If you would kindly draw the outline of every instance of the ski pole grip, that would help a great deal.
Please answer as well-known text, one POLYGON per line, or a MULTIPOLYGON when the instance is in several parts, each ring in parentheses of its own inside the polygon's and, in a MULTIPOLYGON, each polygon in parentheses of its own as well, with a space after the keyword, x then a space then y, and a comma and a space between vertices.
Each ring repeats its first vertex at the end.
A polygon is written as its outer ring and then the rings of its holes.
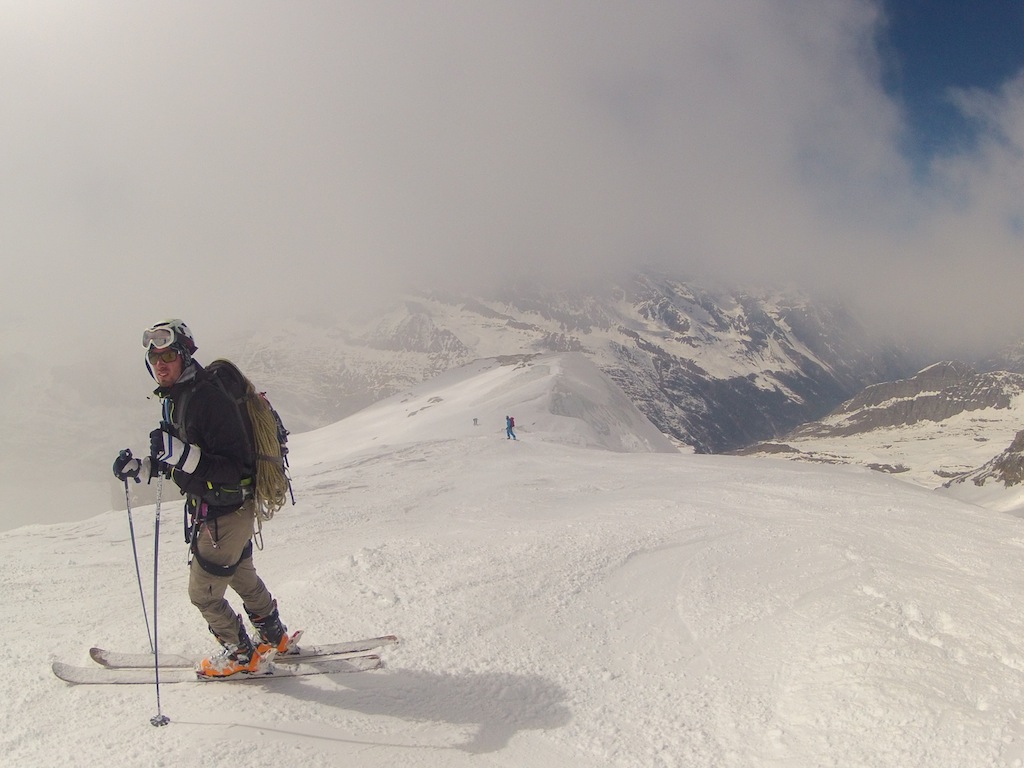
MULTIPOLYGON (((122 466, 133 459, 133 454, 130 448, 126 448, 119 452, 119 458, 121 461, 122 466)), ((128 478, 126 475, 123 480, 126 492, 128 492, 128 478)), ((136 483, 141 483, 141 478, 136 474, 132 477, 136 483)))
MULTIPOLYGON (((148 459, 147 485, 151 484, 153 477, 159 474, 159 465, 157 447, 153 445, 151 439, 150 451, 148 459)), ((161 421, 160 424, 161 430, 163 427, 165 422, 161 421)))
MULTIPOLYGON (((160 470, 159 449, 151 439, 150 453, 149 457, 150 463, 150 472, 147 481, 148 485, 153 477, 160 474, 160 470)), ((159 431, 173 435, 174 432, 172 424, 166 419, 162 419, 159 423, 159 431)))

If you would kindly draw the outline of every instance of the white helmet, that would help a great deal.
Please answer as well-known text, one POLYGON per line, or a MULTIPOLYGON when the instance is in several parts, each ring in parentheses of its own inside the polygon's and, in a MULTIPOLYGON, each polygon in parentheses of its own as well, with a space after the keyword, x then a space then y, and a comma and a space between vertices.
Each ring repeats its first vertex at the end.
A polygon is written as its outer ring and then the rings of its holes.
POLYGON ((155 378, 148 356, 150 350, 161 350, 171 348, 177 351, 181 356, 185 367, 189 366, 192 361, 192 355, 197 349, 192 333, 185 323, 179 319, 172 319, 158 323, 143 332, 143 346, 147 353, 145 363, 150 375, 155 378))
POLYGON ((172 319, 158 323, 143 332, 143 347, 147 352, 152 349, 158 350, 172 347, 189 356, 197 350, 193 335, 185 323, 179 319, 172 319))

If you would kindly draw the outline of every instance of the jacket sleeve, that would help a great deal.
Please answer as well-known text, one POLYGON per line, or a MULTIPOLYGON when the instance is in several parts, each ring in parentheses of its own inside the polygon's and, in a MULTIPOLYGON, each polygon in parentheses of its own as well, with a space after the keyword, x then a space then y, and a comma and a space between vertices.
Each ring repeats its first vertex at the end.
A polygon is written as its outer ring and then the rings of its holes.
POLYGON ((186 429, 189 442, 199 446, 203 454, 194 471, 190 474, 175 470, 171 476, 181 490, 187 493, 201 494, 211 486, 237 487, 243 478, 252 472, 248 464, 250 450, 247 437, 235 405, 225 392, 214 386, 201 385, 196 388, 188 407, 186 429))

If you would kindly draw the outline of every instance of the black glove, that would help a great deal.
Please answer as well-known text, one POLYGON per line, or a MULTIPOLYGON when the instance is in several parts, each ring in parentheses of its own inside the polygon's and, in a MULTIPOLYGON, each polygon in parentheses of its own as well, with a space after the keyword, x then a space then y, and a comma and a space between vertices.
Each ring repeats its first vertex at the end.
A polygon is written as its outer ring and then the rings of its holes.
POLYGON ((194 472, 202 456, 202 452, 198 445, 184 443, 174 433, 173 428, 168 425, 163 425, 150 433, 150 439, 151 457, 158 470, 168 476, 173 468, 189 474, 194 472))
POLYGON ((142 463, 139 459, 134 458, 130 449, 124 449, 118 455, 114 462, 112 467, 114 476, 119 480, 126 482, 129 478, 134 479, 137 483, 140 482, 139 474, 142 468, 142 463))

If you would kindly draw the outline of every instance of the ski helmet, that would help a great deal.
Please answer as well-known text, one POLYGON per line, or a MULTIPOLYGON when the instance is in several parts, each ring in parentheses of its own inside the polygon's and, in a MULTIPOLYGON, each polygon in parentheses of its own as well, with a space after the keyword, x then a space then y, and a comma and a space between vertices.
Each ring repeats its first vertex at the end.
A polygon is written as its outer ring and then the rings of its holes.
POLYGON ((147 354, 146 365, 152 377, 153 372, 148 360, 148 351, 153 350, 161 350, 169 348, 177 350, 182 357, 184 366, 188 366, 192 360, 192 354, 198 349, 192 333, 186 324, 180 319, 169 319, 156 324, 146 329, 143 334, 143 347, 147 354))

